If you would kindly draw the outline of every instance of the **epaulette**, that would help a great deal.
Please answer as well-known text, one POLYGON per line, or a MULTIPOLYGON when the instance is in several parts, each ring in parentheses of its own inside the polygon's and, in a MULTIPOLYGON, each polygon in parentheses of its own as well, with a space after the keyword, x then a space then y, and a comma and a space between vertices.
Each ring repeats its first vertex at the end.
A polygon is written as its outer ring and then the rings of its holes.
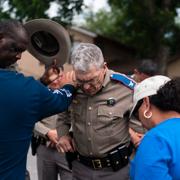
POLYGON ((112 74, 110 77, 111 79, 117 81, 121 83, 132 90, 134 90, 134 88, 136 84, 136 82, 134 80, 123 74, 112 74))

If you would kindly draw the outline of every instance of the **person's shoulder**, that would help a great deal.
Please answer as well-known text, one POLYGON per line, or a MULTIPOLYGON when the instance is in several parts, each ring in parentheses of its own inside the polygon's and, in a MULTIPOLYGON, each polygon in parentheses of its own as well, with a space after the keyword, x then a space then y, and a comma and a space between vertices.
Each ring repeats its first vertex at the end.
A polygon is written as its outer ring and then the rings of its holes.
POLYGON ((16 75, 16 80, 20 82, 19 83, 23 86, 28 87, 26 88, 31 88, 32 86, 32 89, 40 88, 44 88, 48 89, 38 80, 37 80, 32 76, 27 76, 19 72, 17 72, 16 75))
POLYGON ((10 71, 15 75, 13 76, 17 76, 19 78, 26 80, 34 79, 35 78, 31 76, 27 76, 21 72, 17 71, 10 71))
POLYGON ((33 81, 34 82, 37 80, 33 79, 35 78, 31 76, 27 76, 20 72, 13 70, 11 70, 7 69, 9 70, 4 70, 4 73, 6 73, 6 77, 7 75, 9 79, 17 83, 19 82, 23 83, 24 82, 33 81))
POLYGON ((134 88, 136 84, 136 82, 130 77, 124 74, 112 71, 111 70, 110 77, 111 81, 115 81, 122 84, 123 85, 132 90, 134 90, 134 88))
POLYGON ((180 118, 171 118, 167 119, 158 124, 158 125, 150 130, 152 134, 161 135, 166 136, 167 133, 175 133, 173 134, 177 133, 180 134, 179 132, 180 124, 180 118))
POLYGON ((147 140, 152 139, 165 139, 163 138, 167 135, 165 134, 168 134, 169 130, 172 131, 171 123, 170 125, 168 122, 169 121, 164 121, 162 122, 149 130, 148 131, 145 135, 144 138, 144 140, 149 139, 147 140))

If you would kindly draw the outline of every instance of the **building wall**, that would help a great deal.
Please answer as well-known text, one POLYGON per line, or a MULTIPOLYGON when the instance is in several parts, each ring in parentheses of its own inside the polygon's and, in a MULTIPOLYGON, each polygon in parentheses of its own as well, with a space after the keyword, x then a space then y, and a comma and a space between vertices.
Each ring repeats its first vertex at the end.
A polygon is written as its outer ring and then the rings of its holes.
MULTIPOLYGON (((107 38, 98 35, 94 33, 80 28, 74 27, 68 29, 68 32, 71 38, 72 42, 72 47, 76 46, 78 43, 82 42, 93 43, 100 47, 103 53, 105 60, 107 63, 109 68, 119 72, 126 73, 131 72, 136 63, 133 57, 131 50, 130 50, 123 45, 117 42, 107 38)), ((44 65, 41 63, 34 57, 26 51, 22 56, 22 60, 18 61, 19 70, 23 73, 28 76, 31 75, 35 77, 36 78, 38 78, 43 74, 44 70, 44 65)), ((71 69, 71 66, 67 65, 65 65, 65 70, 67 70, 71 69)))
POLYGON ((80 43, 81 42, 94 43, 94 41, 93 37, 89 36, 88 36, 85 34, 83 34, 79 32, 72 29, 69 29, 68 31, 71 37, 72 40, 73 38, 73 42, 79 42, 80 43))
POLYGON ((36 78, 37 79, 43 74, 44 70, 44 65, 41 63, 27 51, 25 51, 22 55, 21 60, 20 60, 17 62, 18 64, 19 71, 23 73, 24 75, 28 76, 32 76, 36 78))
POLYGON ((168 65, 167 72, 167 73, 169 77, 173 77, 180 76, 180 59, 177 59, 179 60, 174 61, 168 65))
MULTIPOLYGON (((122 44, 107 38, 103 37, 91 32, 84 30, 80 28, 73 27, 73 28, 68 29, 68 33, 70 34, 72 42, 72 47, 76 46, 78 43, 82 42, 93 43, 100 47, 103 53, 105 60, 107 63, 109 68, 119 72, 127 74, 131 73, 138 63, 137 59, 134 58, 135 54, 132 49, 123 45, 122 44)), ((26 51, 26 52, 22 54, 22 59, 18 62, 19 70, 23 73, 28 76, 31 75, 35 77, 36 78, 38 78, 43 74, 44 70, 44 65, 41 63, 39 61, 26 51)), ((180 76, 180 59, 177 60, 172 62, 168 64, 167 73, 168 76, 172 77, 176 76, 180 76)), ((67 70, 71 70, 71 66, 67 64, 64 66, 66 71, 67 70)))
POLYGON ((132 74, 134 69, 137 67, 137 62, 133 60, 135 59, 126 58, 127 59, 123 59, 125 60, 120 62, 119 61, 109 62, 107 62, 108 67, 113 70, 117 72, 119 72, 125 74, 132 74))
MULTIPOLYGON (((41 63, 27 51, 25 51, 22 55, 21 61, 20 59, 17 64, 18 64, 18 68, 20 72, 24 74, 26 76, 32 76, 36 79, 39 79, 41 77, 45 70, 45 66, 41 63)), ((64 67, 63 65, 65 71, 69 71, 73 69, 72 68, 71 65, 70 65, 66 63, 65 65, 64 63, 64 67)))
MULTIPOLYGON (((40 78, 42 74, 43 74, 45 69, 44 70, 44 65, 41 63, 34 57, 28 52, 27 51, 23 53, 21 60, 18 61, 18 67, 19 71, 23 73, 24 75, 28 76, 32 76, 36 78, 36 79, 40 78)), ((109 63, 111 62, 107 62, 107 64, 109 68, 114 70, 115 71, 127 74, 129 74, 134 68, 136 66, 133 60, 134 59, 126 59, 126 60, 120 63, 121 62, 116 61, 109 63)), ((64 67, 65 71, 69 71, 73 69, 72 68, 71 65, 67 64, 65 64, 64 67)))

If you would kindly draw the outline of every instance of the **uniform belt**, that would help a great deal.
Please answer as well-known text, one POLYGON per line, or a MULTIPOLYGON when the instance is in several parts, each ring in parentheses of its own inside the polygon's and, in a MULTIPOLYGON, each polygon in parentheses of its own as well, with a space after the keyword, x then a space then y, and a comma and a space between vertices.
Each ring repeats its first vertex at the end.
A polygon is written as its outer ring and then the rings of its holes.
POLYGON ((47 141, 48 140, 44 138, 39 136, 38 138, 39 144, 44 145, 46 145, 47 141))
POLYGON ((101 169, 106 167, 110 167, 111 166, 110 161, 107 157, 103 158, 92 158, 83 156, 79 154, 77 156, 77 160, 83 164, 91 168, 96 169, 101 169))
POLYGON ((78 153, 77 158, 78 161, 87 166, 91 168, 96 170, 101 169, 107 167, 112 167, 114 171, 118 170, 128 164, 129 160, 129 147, 125 146, 118 146, 118 147, 109 152, 107 156, 102 158, 94 158, 83 156, 82 155, 78 153))

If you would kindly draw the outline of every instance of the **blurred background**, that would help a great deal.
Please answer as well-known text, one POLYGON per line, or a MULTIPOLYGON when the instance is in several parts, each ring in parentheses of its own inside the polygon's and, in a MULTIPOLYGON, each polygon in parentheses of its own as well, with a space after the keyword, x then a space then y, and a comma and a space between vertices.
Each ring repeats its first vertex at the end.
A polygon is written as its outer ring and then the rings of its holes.
MULTIPOLYGON (((89 42, 98 45, 101 49, 108 64, 109 68, 127 74, 132 74, 134 69, 142 59, 151 59, 159 64, 159 73, 167 75, 171 77, 180 76, 180 0, 98 0, 0 0, 0 19, 16 18, 22 22, 26 22, 32 19, 41 18, 49 18, 59 23, 65 27, 69 34, 71 41, 71 49, 81 42, 89 42)), ((26 52, 22 55, 22 60, 18 62, 18 69, 26 75, 32 75, 36 78, 40 77, 44 70, 44 65, 30 54, 26 52)), ((29 153, 28 160, 28 167, 33 175, 33 180, 36 180, 35 160, 29 153)), ((67 69, 71 67, 68 64, 67 69)))
MULTIPOLYGON (((76 46, 80 42, 90 42, 99 46, 102 50, 109 67, 117 71, 128 74, 131 74, 139 61, 144 58, 151 58, 159 64, 159 70, 161 74, 165 74, 171 77, 180 75, 179 66, 180 68, 180 0, 174 0, 108 0, 49 0, 0 0, 0 19, 14 18, 24 22, 37 18, 48 18, 57 21, 66 28, 69 33, 71 39, 72 47, 76 46)), ((40 76, 44 69, 43 65, 37 61, 27 53, 23 57, 23 61, 19 61, 19 70, 28 75, 40 76)))

